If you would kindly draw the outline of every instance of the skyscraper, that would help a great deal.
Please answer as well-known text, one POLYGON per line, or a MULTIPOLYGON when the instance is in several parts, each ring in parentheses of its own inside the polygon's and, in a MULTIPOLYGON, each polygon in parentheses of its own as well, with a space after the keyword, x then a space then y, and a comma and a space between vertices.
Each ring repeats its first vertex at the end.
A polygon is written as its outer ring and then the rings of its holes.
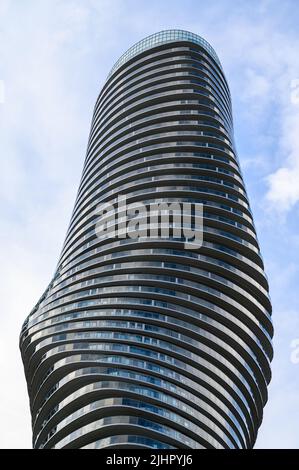
POLYGON ((273 332, 268 287, 251 212, 235 148, 230 93, 222 67, 213 48, 200 36, 182 30, 167 30, 147 37, 130 48, 114 65, 101 91, 95 106, 84 169, 69 228, 55 274, 47 289, 24 323, 19 339, 29 391, 33 428, 33 447, 38 448, 251 448, 254 444, 266 401, 272 355, 271 339, 273 332), (196 245, 186 243, 187 237, 176 232, 175 213, 181 209, 180 222, 189 207, 192 232, 201 232, 203 239, 196 245), (141 236, 131 236, 148 223, 148 213, 125 219, 127 204, 149 210, 154 206, 154 235, 143 231, 141 236), (125 200, 125 205, 112 218, 110 208, 125 200), (165 225, 165 208, 168 204, 174 208, 165 225), (203 208, 201 216, 194 212, 194 205, 203 208), (170 230, 167 236, 162 234, 163 227, 170 230), (203 221, 201 228, 196 227, 199 219, 203 221))

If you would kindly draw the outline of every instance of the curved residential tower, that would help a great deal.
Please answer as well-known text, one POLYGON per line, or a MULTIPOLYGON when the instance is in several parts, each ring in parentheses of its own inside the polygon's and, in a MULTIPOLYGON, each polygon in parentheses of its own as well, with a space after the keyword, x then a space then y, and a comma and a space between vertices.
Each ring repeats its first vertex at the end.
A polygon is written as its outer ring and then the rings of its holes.
POLYGON ((154 448, 165 449, 188 448, 252 448, 262 419, 270 375, 272 324, 268 287, 251 212, 234 144, 231 100, 227 81, 216 53, 204 39, 187 31, 169 30, 149 36, 129 49, 114 65, 96 102, 82 177, 70 224, 55 275, 45 292, 22 326, 20 344, 28 386, 35 448, 154 448))

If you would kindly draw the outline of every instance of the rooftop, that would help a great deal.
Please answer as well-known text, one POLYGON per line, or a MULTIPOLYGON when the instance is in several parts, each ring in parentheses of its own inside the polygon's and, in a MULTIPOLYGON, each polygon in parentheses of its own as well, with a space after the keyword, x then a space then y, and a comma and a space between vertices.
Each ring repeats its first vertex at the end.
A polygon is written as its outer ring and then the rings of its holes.
POLYGON ((112 68, 107 78, 108 80, 112 74, 126 62, 142 52, 149 49, 162 44, 179 41, 186 41, 194 43, 199 45, 209 53, 220 67, 221 67, 220 61, 215 51, 209 43, 205 39, 198 35, 187 31, 175 29, 171 29, 169 30, 164 30, 153 34, 143 39, 136 43, 125 52, 117 61, 112 68))

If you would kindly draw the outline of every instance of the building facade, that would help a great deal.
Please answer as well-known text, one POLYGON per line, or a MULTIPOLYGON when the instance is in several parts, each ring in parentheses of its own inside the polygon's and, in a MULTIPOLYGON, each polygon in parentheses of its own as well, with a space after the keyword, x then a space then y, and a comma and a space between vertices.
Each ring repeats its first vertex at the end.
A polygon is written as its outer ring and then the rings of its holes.
MULTIPOLYGON (((271 340, 273 333, 268 286, 252 216, 235 148, 230 92, 222 67, 214 50, 203 38, 185 31, 169 30, 149 36, 129 49, 114 65, 101 91, 95 106, 83 173, 71 220, 55 275, 45 292, 24 323, 20 338, 20 345, 29 392, 33 431, 33 447, 38 448, 190 448, 253 448, 261 421, 271 374, 272 345, 271 340), (154 236, 131 236, 135 226, 122 219, 123 209, 117 213, 117 226, 126 227, 125 234, 112 230, 115 224, 107 207, 114 206, 121 196, 129 204, 141 205, 147 209, 160 204, 175 205, 168 222, 169 234, 162 237, 163 213, 158 211, 154 236), (199 230, 204 238, 198 246, 186 245, 186 237, 175 232, 174 212, 194 205, 202 207, 201 228, 197 228, 194 210, 190 219, 194 233, 199 230), (99 237, 98 221, 104 235, 99 237)), ((147 215, 137 227, 148 222, 147 215)))

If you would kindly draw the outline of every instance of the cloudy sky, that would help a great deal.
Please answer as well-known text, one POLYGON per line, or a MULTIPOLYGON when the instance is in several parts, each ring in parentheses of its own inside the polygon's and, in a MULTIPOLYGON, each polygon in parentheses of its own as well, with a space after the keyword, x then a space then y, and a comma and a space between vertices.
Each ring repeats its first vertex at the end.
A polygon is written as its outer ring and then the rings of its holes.
POLYGON ((299 447, 299 217, 299 4, 297 0, 133 0, 0 0, 0 209, 1 302, 0 319, 0 448, 31 447, 30 417, 26 388, 18 346, 18 337, 22 322, 42 293, 53 274, 69 221, 82 169, 94 102, 109 70, 120 55, 135 42, 150 34, 163 29, 176 28, 189 30, 206 38, 218 52, 231 88, 233 102, 236 143, 254 215, 271 289, 275 330, 273 376, 263 422, 256 448, 299 447))

